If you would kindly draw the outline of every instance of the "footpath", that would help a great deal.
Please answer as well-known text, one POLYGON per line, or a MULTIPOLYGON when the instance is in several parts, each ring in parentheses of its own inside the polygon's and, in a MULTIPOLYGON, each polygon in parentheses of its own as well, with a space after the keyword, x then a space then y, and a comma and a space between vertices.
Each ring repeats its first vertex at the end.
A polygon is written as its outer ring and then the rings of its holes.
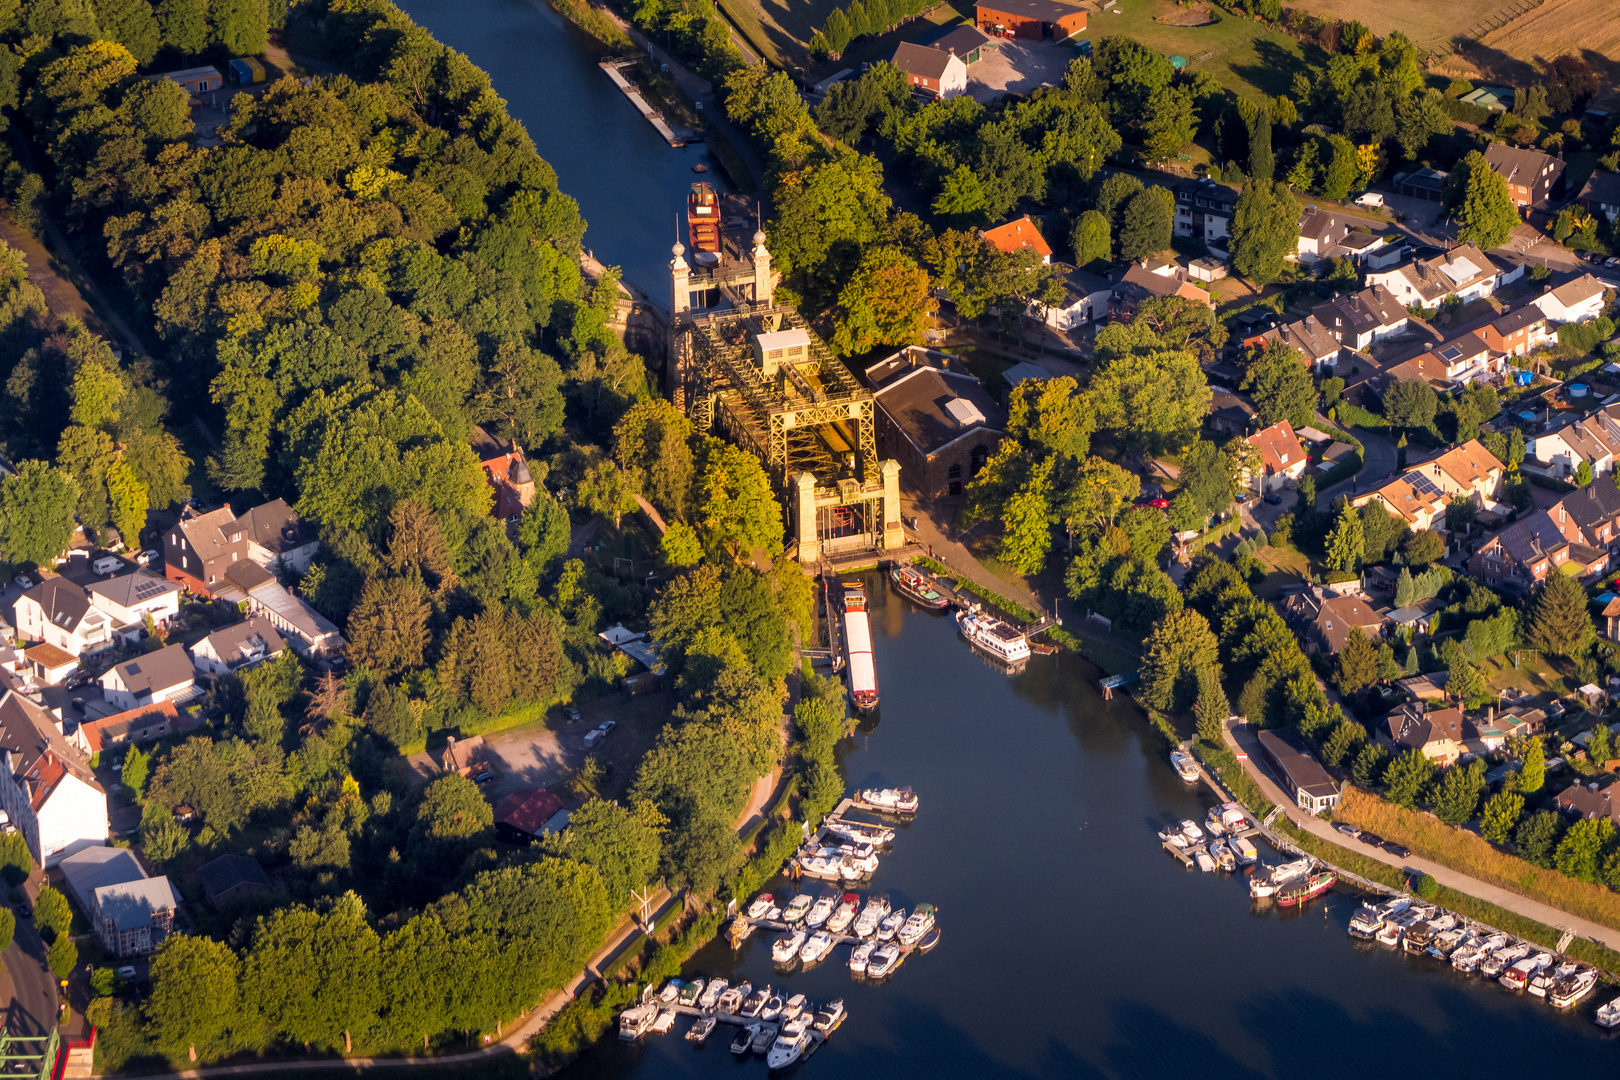
MULTIPOLYGON (((1380 848, 1358 844, 1350 849, 1361 855, 1410 872, 1427 873, 1441 884, 1553 928, 1571 930, 1579 936, 1620 951, 1620 931, 1595 923, 1417 856, 1402 859, 1380 848)), ((1256 734, 1246 722, 1223 729, 1223 737, 1245 770, 1261 789, 1267 799, 1284 808, 1287 816, 1296 826, 1324 840, 1346 847, 1348 838, 1320 818, 1305 813, 1279 786, 1258 761, 1258 742, 1256 734)))

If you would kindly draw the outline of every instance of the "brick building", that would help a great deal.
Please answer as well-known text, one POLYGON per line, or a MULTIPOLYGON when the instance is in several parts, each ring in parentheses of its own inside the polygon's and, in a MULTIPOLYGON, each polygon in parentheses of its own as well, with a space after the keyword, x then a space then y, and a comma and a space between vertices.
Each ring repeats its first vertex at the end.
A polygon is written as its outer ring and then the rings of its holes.
POLYGON ((966 482, 984 466, 1004 435, 1002 412, 977 378, 967 373, 954 358, 914 345, 867 369, 866 377, 874 392, 876 429, 880 453, 898 460, 907 483, 928 498, 959 497, 966 482))
POLYGON ((994 0, 993 3, 976 4, 976 25, 981 31, 992 36, 1061 41, 1085 30, 1087 25, 1086 9, 1054 0, 994 0))

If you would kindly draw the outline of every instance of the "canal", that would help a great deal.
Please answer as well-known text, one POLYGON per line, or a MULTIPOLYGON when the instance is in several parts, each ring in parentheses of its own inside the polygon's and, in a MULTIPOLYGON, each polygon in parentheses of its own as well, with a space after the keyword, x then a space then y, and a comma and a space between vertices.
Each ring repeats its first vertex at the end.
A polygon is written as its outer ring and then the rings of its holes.
MULTIPOLYGON (((878 986, 852 983, 843 948, 810 972, 776 975, 766 934, 737 954, 719 940, 694 957, 687 974, 769 982, 819 1001, 843 997, 851 1017, 817 1055, 795 1070, 822 1080, 938 1080, 987 1077, 1159 1077, 1356 1078, 1389 1074, 1435 1077, 1538 1074, 1612 1068, 1620 1053, 1588 1018, 1599 997, 1569 1015, 1431 961, 1352 941, 1345 930, 1356 901, 1338 892, 1290 915, 1251 905, 1242 879, 1186 871, 1159 847, 1154 832, 1172 820, 1202 816, 1212 798, 1175 777, 1157 737, 1127 701, 1101 702, 1092 668, 1070 656, 1034 657, 1022 674, 1009 678, 972 654, 947 617, 914 609, 871 577, 875 658, 882 695, 879 721, 847 743, 842 760, 850 787, 910 784, 921 794, 922 813, 900 832, 870 886, 908 908, 930 901, 940 910, 941 943, 878 986)), ((645 287, 657 289, 698 150, 669 149, 603 76, 582 37, 547 7, 526 0, 403 0, 405 11, 488 72, 590 222, 587 245, 645 287)), ((569 1071, 592 1080, 643 1080, 766 1073, 762 1059, 734 1062, 720 1032, 700 1051, 683 1042, 684 1020, 674 1033, 634 1045, 604 1040, 569 1071)))

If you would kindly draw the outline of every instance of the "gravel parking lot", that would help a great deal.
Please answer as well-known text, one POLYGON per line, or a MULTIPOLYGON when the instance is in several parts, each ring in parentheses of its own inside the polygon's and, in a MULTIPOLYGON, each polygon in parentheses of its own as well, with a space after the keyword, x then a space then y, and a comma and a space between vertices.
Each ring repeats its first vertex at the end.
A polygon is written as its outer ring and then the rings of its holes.
POLYGON ((1072 46, 1018 39, 999 39, 997 48, 985 48, 979 62, 971 66, 968 73, 968 93, 981 103, 989 103, 1007 93, 1026 93, 1044 84, 1055 86, 1060 85, 1063 75, 1074 56, 1072 46))

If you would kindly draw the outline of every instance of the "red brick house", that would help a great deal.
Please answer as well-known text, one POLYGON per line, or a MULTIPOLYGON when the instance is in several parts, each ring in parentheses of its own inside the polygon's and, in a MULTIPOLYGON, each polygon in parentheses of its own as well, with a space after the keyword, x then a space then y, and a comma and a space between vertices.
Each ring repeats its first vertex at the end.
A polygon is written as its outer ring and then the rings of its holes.
POLYGON ((1086 30, 1088 13, 1084 9, 1054 0, 994 0, 976 5, 976 24, 980 30, 991 36, 1060 41, 1086 30))

